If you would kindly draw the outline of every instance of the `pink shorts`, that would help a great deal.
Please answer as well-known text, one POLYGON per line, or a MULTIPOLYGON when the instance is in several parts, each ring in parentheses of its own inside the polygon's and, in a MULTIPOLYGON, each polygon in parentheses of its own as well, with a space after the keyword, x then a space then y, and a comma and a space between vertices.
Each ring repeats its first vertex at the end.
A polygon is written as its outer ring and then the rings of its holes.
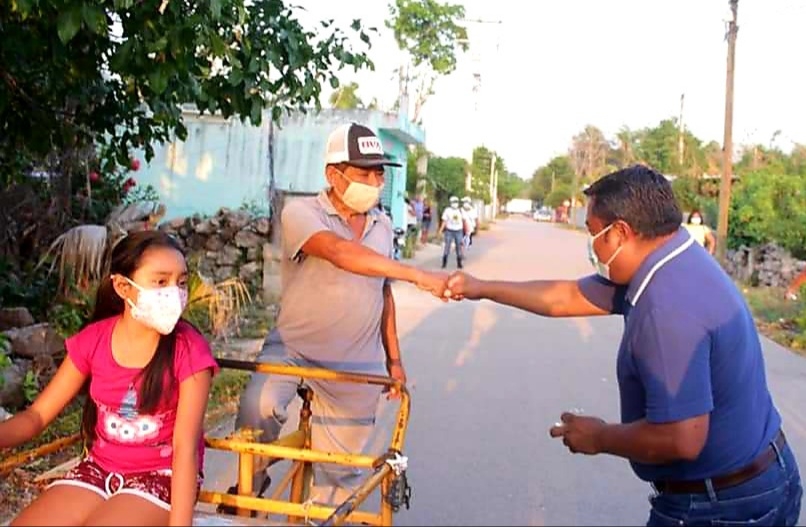
MULTIPOLYGON (((138 496, 169 512, 171 508, 171 469, 147 472, 123 474, 107 471, 95 462, 91 457, 87 457, 75 467, 66 473, 64 477, 51 483, 48 488, 59 485, 68 485, 80 487, 95 492, 105 499, 120 494, 126 494, 138 496)), ((197 494, 201 484, 200 475, 197 482, 197 494)))

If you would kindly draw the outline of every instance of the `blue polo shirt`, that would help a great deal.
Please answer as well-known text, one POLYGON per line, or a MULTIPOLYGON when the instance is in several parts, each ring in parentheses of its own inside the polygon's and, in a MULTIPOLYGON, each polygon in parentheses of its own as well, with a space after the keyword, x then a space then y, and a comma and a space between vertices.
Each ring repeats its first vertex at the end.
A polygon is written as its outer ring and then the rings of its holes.
POLYGON ((625 317, 625 327, 617 358, 617 373, 620 395, 622 423, 629 423, 643 419, 650 423, 668 423, 710 413, 710 424, 706 445, 697 460, 660 465, 630 463, 639 478, 648 481, 704 479, 728 473, 747 465, 773 440, 781 425, 781 418, 773 403, 766 381, 764 358, 754 320, 742 295, 714 258, 691 238, 684 228, 645 259, 628 286, 617 286, 596 275, 580 279, 579 286, 586 298, 600 308, 625 317))

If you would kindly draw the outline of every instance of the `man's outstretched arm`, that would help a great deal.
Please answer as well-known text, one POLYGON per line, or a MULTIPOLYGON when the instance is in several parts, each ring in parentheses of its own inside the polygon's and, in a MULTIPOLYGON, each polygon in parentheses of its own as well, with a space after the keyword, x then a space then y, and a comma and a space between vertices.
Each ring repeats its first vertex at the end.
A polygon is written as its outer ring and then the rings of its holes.
POLYGON ((581 291, 579 281, 565 280, 544 280, 521 282, 497 281, 480 280, 465 273, 455 273, 447 280, 447 288, 450 292, 451 298, 458 299, 466 298, 475 300, 484 299, 525 310, 535 314, 551 317, 594 316, 611 314, 612 310, 607 310, 592 303, 581 291))
POLYGON ((354 241, 348 240, 328 231, 321 231, 312 235, 302 246, 302 252, 307 255, 323 259, 346 271, 366 276, 381 277, 406 281, 432 293, 436 296, 443 298, 445 289, 445 275, 426 271, 396 261, 386 257, 363 245, 354 241))

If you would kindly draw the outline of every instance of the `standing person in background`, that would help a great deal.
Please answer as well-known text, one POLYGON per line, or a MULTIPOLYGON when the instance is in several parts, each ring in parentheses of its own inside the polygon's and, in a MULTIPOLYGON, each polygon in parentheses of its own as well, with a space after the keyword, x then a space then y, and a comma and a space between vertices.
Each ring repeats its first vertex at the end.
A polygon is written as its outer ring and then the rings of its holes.
POLYGON ((455 246, 457 261, 457 268, 463 268, 463 238, 467 231, 467 226, 464 215, 459 206, 459 199, 455 196, 451 196, 449 202, 449 207, 444 210, 442 216, 442 221, 439 229, 438 234, 442 235, 444 232, 444 248, 442 262, 442 269, 446 268, 449 256, 452 242, 455 246))
POLYGON ((422 224, 421 233, 421 242, 423 245, 427 243, 428 239, 428 235, 430 230, 430 226, 432 221, 432 212, 431 207, 430 200, 426 199, 423 202, 422 224))
POLYGON ((715 255, 716 239, 711 230, 704 222, 701 213, 697 208, 690 213, 688 220, 684 225, 684 226, 691 236, 712 255, 715 255))
POLYGON ((466 242, 466 249, 473 245, 473 237, 476 232, 477 226, 477 213, 472 204, 471 197, 465 196, 462 200, 462 212, 467 225, 467 230, 465 238, 466 242))

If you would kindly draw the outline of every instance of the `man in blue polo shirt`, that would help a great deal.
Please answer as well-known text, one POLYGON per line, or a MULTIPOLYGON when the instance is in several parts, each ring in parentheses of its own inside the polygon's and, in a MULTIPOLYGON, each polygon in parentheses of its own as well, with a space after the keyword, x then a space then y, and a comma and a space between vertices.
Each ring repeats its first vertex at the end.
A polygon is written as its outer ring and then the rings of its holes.
POLYGON ((802 489, 797 464, 782 431, 780 417, 766 384, 764 360, 755 324, 744 299, 719 264, 680 227, 682 216, 670 185, 662 175, 644 166, 633 166, 606 176, 584 191, 589 198, 587 226, 590 233, 589 254, 598 274, 575 281, 498 282, 481 280, 456 272, 447 282, 453 298, 487 299, 549 317, 619 314, 625 317, 625 330, 618 353, 617 370, 621 404, 621 424, 609 424, 598 418, 564 413, 549 434, 562 440, 571 452, 591 455, 605 453, 628 459, 638 477, 652 484, 655 490, 648 525, 796 525, 799 517, 802 489))

